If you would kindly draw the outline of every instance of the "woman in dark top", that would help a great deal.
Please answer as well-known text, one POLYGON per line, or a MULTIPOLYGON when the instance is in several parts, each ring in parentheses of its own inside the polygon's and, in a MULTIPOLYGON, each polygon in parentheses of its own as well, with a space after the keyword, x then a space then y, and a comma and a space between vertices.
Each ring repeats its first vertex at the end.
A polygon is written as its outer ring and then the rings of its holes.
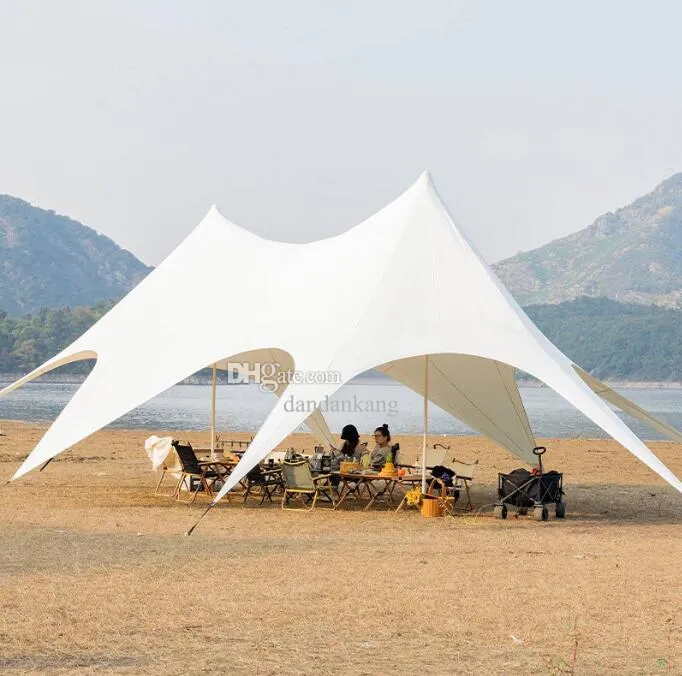
POLYGON ((343 443, 340 448, 331 447, 333 458, 333 466, 338 470, 336 465, 340 465, 341 460, 345 458, 359 460, 365 445, 360 443, 360 438, 356 426, 349 424, 343 427, 340 437, 343 443))
POLYGON ((351 424, 349 424, 343 427, 340 438, 345 442, 340 450, 343 455, 349 457, 353 457, 359 446, 359 434, 356 427, 351 424))

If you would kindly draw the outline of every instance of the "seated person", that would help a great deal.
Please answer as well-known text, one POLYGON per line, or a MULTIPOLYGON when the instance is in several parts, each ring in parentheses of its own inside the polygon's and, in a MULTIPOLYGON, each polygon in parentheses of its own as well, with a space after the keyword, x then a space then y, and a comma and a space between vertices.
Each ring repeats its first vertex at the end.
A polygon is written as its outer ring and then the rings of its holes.
POLYGON ((387 424, 384 423, 381 427, 376 428, 374 432, 374 437, 376 444, 370 455, 370 466, 376 469, 382 469, 387 461, 388 456, 392 454, 391 435, 387 424))
MULTIPOLYGON (((356 427, 352 423, 343 427, 340 437, 343 443, 339 449, 332 445, 330 448, 332 452, 333 460, 334 465, 340 465, 341 460, 345 459, 359 461, 366 444, 361 444, 359 440, 359 434, 356 427)), ((338 466, 334 468, 338 471, 338 466)))

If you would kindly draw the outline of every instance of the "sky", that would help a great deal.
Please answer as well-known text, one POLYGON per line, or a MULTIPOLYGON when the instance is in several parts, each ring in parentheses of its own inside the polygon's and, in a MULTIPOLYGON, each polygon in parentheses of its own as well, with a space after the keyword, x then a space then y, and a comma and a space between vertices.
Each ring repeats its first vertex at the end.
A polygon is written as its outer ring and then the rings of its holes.
POLYGON ((169 0, 0 0, 0 190, 76 219, 105 234, 149 264, 157 265, 198 223, 213 203, 233 222, 272 239, 301 242, 337 234, 362 221, 399 195, 428 168, 455 221, 464 228, 489 263, 586 227, 600 214, 621 207, 682 168, 682 88, 680 84, 682 4, 674 0, 571 0, 461 0, 294 0, 280 1, 169 0))

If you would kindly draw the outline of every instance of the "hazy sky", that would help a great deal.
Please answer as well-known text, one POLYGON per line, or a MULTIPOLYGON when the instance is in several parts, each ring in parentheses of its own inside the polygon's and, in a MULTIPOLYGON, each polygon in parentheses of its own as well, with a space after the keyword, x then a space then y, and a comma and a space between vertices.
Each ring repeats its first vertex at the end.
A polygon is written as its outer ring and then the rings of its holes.
POLYGON ((682 167, 682 3, 672 0, 511 1, 256 1, 0 0, 0 190, 71 216, 112 237, 148 263, 156 264, 196 225, 212 202, 238 224, 277 240, 303 241, 341 232, 370 215, 406 189, 427 168, 453 214, 490 262, 584 227, 599 214, 627 203, 682 167))

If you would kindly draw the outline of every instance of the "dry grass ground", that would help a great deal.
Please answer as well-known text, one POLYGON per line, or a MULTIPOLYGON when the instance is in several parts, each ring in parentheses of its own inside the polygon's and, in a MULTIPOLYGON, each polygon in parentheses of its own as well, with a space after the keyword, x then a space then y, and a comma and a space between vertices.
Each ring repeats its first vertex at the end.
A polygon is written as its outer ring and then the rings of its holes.
MULTIPOLYGON (((242 674, 354 673, 567 674, 576 649, 575 674, 682 674, 681 625, 682 498, 616 444, 604 441, 549 440, 548 465, 565 471, 568 494, 568 519, 539 524, 526 519, 493 520, 485 507, 494 501, 496 473, 519 465, 515 459, 481 439, 453 439, 460 457, 482 459, 473 497, 481 515, 425 520, 415 512, 361 511, 355 508, 334 512, 323 507, 311 514, 223 503, 206 517, 191 539, 181 535, 202 510, 150 495, 156 481, 142 449, 146 431, 102 431, 59 458, 46 469, 0 489, 0 671, 7 673, 235 673, 242 674)), ((43 430, 16 423, 1 423, 8 436, 0 437, 0 479, 9 478, 43 430)), ((677 474, 682 475, 682 447, 661 442, 652 447, 677 474)), ((404 437, 400 446, 415 453, 420 440, 404 437)), ((293 443, 305 447, 311 439, 299 434, 293 443)), ((206 443, 206 435, 187 433, 189 439, 206 443)))

